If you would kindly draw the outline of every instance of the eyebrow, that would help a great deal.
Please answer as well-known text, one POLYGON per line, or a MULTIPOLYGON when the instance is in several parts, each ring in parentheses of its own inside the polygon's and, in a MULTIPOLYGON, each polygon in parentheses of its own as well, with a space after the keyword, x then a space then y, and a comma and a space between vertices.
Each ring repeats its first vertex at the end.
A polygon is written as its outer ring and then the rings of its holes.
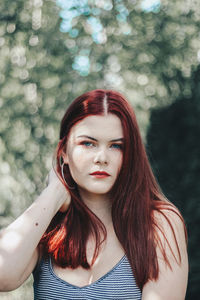
MULTIPOLYGON (((93 140, 94 141, 98 141, 98 140, 92 137, 85 135, 81 135, 76 138, 83 138, 81 137, 86 138, 93 140)), ((109 141, 112 142, 124 141, 124 138, 119 138, 115 139, 109 141)))

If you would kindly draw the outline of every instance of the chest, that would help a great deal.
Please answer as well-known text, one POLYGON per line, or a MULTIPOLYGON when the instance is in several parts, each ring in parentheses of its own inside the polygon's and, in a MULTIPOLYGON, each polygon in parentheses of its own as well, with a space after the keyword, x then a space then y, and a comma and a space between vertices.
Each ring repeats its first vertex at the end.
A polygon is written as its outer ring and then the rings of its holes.
MULTIPOLYGON (((98 256, 95 262, 89 270, 85 269, 81 267, 75 269, 67 268, 62 268, 56 265, 52 266, 54 272, 56 276, 69 283, 75 286, 81 287, 89 285, 95 282, 101 278, 114 268, 117 265, 124 255, 124 251, 117 239, 112 237, 113 238, 108 239, 100 251, 98 256)), ((94 247, 94 243, 88 241, 87 250, 87 257, 89 264, 92 260, 93 253, 94 247)))
POLYGON ((37 300, 44 299, 53 300, 57 299, 58 300, 81 299, 90 300, 92 299, 99 300, 105 299, 110 300, 116 299, 121 300, 141 300, 141 292, 137 285, 129 262, 125 254, 117 263, 114 267, 101 277, 94 279, 95 275, 93 272, 89 276, 93 277, 94 281, 90 283, 88 280, 84 281, 82 279, 83 274, 87 277, 87 273, 81 273, 81 275, 77 273, 77 269, 73 276, 71 272, 67 275, 68 269, 65 269, 65 273, 59 276, 63 275, 63 279, 58 277, 55 273, 50 259, 42 261, 38 270, 34 274, 34 299, 37 300), (71 284, 65 280, 70 281, 71 277, 71 284))

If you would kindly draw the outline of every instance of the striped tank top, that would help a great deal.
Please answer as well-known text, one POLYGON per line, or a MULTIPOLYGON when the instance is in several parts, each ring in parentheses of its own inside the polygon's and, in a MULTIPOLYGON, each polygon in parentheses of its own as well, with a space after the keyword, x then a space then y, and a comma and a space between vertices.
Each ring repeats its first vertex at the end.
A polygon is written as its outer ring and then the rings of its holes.
POLYGON ((110 300, 108 299, 117 300, 141 300, 141 292, 137 285, 129 262, 125 254, 118 263, 108 272, 96 281, 89 285, 81 287, 76 286, 69 283, 63 280, 57 276, 54 272, 52 264, 50 258, 46 260, 42 259, 40 263, 36 269, 33 273, 34 279, 34 300, 67 300, 71 299, 84 300, 110 300))

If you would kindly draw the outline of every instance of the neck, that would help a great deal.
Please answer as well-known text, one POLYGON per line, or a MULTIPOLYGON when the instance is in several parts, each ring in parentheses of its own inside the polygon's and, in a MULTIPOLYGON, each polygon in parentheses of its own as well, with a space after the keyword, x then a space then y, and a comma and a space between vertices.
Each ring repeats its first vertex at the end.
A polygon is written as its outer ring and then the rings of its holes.
POLYGON ((87 192, 81 190, 80 193, 81 197, 90 210, 99 218, 106 227, 108 227, 112 224, 111 207, 111 202, 108 196, 107 195, 91 194, 93 195, 86 193, 87 192))

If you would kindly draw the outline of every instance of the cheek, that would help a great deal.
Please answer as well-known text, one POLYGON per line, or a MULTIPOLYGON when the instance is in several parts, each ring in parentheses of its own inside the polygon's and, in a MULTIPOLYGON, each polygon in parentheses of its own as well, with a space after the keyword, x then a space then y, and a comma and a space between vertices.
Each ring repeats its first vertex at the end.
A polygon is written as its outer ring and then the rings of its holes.
POLYGON ((116 152, 118 153, 114 153, 112 156, 113 161, 113 165, 115 166, 117 173, 117 175, 120 171, 122 166, 123 157, 123 153, 121 152, 116 152))
POLYGON ((84 170, 87 164, 89 159, 85 152, 81 147, 76 147, 78 148, 73 149, 73 151, 69 151, 68 157, 69 159, 69 166, 71 169, 73 168, 75 172, 76 170, 79 172, 85 171, 84 170))
POLYGON ((122 165, 123 160, 123 156, 122 153, 119 159, 118 174, 120 172, 122 165))

